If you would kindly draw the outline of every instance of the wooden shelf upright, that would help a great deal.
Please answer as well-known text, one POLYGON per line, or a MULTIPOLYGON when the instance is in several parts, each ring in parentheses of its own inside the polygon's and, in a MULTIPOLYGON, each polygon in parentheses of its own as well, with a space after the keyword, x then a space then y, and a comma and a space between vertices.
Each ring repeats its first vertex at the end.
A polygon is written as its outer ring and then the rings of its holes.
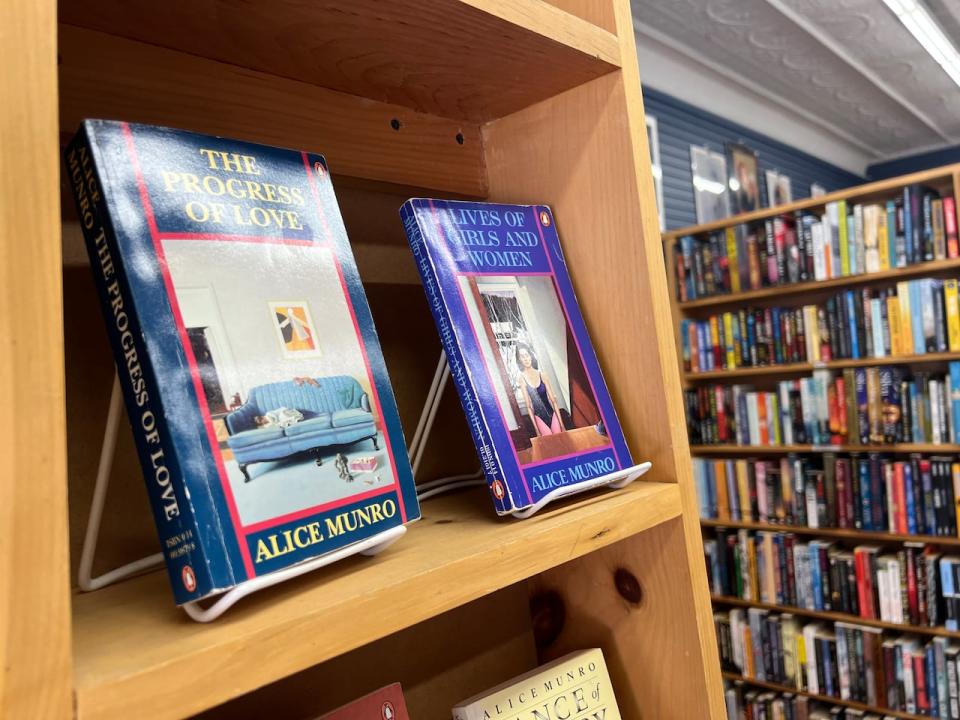
MULTIPOLYGON (((0 237, 3 244, 0 377, 8 401, 0 423, 4 479, 0 487, 0 717, 141 718, 271 716, 312 717, 390 681, 403 682, 412 717, 445 717, 454 702, 575 648, 598 646, 604 649, 624 718, 724 718, 724 709, 665 279, 630 9, 628 0, 339 0, 251 0, 172 0, 159 6, 140 0, 10 0, 0 4, 0 146, 0 237), (162 572, 85 595, 72 590, 113 372, 107 341, 59 158, 62 147, 85 116, 146 122, 325 154, 371 305, 405 427, 413 429, 440 346, 396 211, 412 195, 547 203, 553 206, 577 291, 629 444, 638 459, 653 461, 653 471, 621 493, 598 493, 557 506, 525 522, 498 521, 482 491, 425 501, 423 518, 400 543, 373 559, 352 559, 244 600, 216 623, 197 626, 176 609, 162 572)), ((121 436, 102 532, 103 569, 156 551, 156 540, 131 440, 121 436)), ((475 469, 476 457, 454 396, 439 409, 435 445, 421 470, 425 478, 475 469)))

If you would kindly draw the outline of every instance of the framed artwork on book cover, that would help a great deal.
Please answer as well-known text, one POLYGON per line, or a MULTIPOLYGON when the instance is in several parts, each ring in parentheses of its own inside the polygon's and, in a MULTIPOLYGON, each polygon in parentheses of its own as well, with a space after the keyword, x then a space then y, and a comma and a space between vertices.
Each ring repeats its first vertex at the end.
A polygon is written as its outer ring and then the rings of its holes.
POLYGON ((696 207, 697 223, 702 224, 726 218, 729 214, 727 183, 727 164, 723 153, 710 151, 707 147, 690 146, 692 179, 696 207))
POLYGON ((775 170, 766 170, 765 175, 768 207, 773 207, 785 204, 792 201, 792 188, 790 179, 787 175, 782 174, 775 170))
POLYGON ((318 343, 315 326, 308 305, 305 301, 269 302, 270 309, 274 317, 274 323, 283 356, 288 359, 293 359, 309 357, 319 357, 321 353, 318 343))
POLYGON ((732 214, 754 211, 760 208, 758 159, 755 152, 744 145, 729 142, 726 146, 728 158, 728 172, 729 200, 730 210, 732 214))

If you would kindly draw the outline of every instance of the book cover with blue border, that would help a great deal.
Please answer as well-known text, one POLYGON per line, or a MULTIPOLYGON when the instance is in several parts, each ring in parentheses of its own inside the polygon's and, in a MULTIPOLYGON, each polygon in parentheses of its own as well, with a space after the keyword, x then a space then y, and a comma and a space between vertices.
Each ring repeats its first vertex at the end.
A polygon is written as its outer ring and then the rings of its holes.
POLYGON ((529 507, 557 488, 570 487, 634 465, 576 299, 550 207, 539 205, 513 205, 422 199, 411 199, 401 207, 401 215, 464 409, 498 513, 506 514, 529 507))
POLYGON ((86 120, 64 156, 116 360, 119 377, 176 600, 182 604, 330 552, 418 518, 420 513, 393 391, 323 156, 142 125, 86 120))

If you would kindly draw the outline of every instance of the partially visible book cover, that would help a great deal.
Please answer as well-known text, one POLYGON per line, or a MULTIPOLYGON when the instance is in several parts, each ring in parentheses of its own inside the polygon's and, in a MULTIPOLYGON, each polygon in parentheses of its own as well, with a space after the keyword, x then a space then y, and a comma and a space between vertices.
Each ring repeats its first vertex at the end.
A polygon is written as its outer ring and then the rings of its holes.
POLYGON ((452 711, 453 720, 490 720, 497 717, 506 720, 519 720, 529 718, 552 718, 620 720, 621 717, 601 649, 591 649, 571 653, 532 671, 481 693, 458 704, 452 711))
POLYGON ((325 162, 322 156, 142 125, 88 119, 65 152, 65 160, 117 364, 121 384, 176 600, 183 604, 328 553, 418 518, 420 514, 393 392, 325 162))
POLYGON ((395 683, 379 689, 347 704, 322 716, 317 720, 410 720, 400 683, 395 683))
POLYGON ((506 514, 533 505, 554 489, 574 486, 634 465, 577 303, 551 211, 543 205, 505 205, 412 198, 402 206, 401 215, 481 461, 497 511, 506 514))

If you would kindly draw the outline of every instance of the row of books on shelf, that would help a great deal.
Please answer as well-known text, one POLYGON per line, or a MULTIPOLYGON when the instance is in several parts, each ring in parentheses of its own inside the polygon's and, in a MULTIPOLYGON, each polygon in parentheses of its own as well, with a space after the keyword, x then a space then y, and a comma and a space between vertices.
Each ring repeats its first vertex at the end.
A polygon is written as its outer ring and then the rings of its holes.
POLYGON ((885 720, 891 717, 880 712, 872 712, 841 706, 833 705, 828 702, 789 692, 779 692, 756 688, 745 682, 739 680, 725 682, 725 704, 728 720, 885 720))
POLYGON ((910 184, 902 189, 902 196, 880 204, 850 204, 844 200, 827 203, 821 216, 805 212, 785 214, 754 224, 739 225, 714 232, 705 237, 683 236, 674 245, 674 265, 678 299, 683 302, 721 294, 883 271, 929 261, 959 257, 956 207, 953 195, 941 196, 934 190, 910 184))
POLYGON ((900 282, 893 288, 848 290, 837 294, 821 304, 798 307, 743 308, 714 315, 704 320, 683 319, 680 326, 684 370, 691 373, 806 362, 813 363, 835 360, 880 358, 960 351, 960 309, 957 279, 920 279, 900 282))
POLYGON ((943 555, 936 547, 913 543, 889 550, 873 545, 863 545, 848 549, 832 541, 816 540, 801 542, 793 533, 719 529, 713 537, 703 541, 711 589, 714 594, 748 601, 789 606, 814 611, 841 613, 884 622, 917 626, 942 627, 956 632, 960 616, 960 557, 943 555))
POLYGON ((683 391, 690 442, 694 444, 734 444, 746 446, 775 446, 801 444, 832 445, 872 445, 902 443, 952 444, 960 442, 960 361, 952 361, 947 373, 914 372, 905 367, 893 366, 848 368, 839 373, 822 369, 814 370, 810 376, 777 382, 775 390, 758 390, 747 384, 707 384, 683 391))
POLYGON ((751 679, 783 685, 805 692, 867 704, 875 707, 939 718, 960 718, 960 695, 957 678, 960 647, 939 636, 926 642, 914 635, 887 633, 878 628, 843 622, 803 622, 790 613, 774 613, 761 608, 737 609, 714 614, 722 665, 725 669, 751 679))
POLYGON ((693 470, 701 518, 735 522, 745 521, 798 527, 852 529, 910 535, 958 537, 958 501, 960 497, 960 460, 956 456, 926 457, 916 454, 904 459, 896 459, 876 453, 841 455, 830 453, 803 456, 792 453, 779 459, 729 459, 693 458, 693 470))

